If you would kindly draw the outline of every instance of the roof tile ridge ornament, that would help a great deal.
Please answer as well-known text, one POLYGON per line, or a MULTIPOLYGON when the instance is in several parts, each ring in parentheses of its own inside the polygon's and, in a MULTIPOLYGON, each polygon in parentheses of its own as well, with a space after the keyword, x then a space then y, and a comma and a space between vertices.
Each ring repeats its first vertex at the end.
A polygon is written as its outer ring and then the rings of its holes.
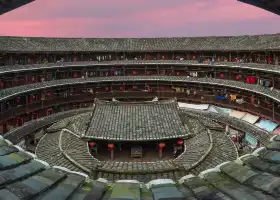
POLYGON ((65 130, 64 129, 60 132, 59 141, 59 148, 63 156, 67 159, 72 163, 78 167, 79 168, 88 173, 92 172, 91 171, 91 170, 85 167, 79 163, 77 162, 73 159, 67 154, 67 150, 64 150, 62 147, 62 137, 65 130))

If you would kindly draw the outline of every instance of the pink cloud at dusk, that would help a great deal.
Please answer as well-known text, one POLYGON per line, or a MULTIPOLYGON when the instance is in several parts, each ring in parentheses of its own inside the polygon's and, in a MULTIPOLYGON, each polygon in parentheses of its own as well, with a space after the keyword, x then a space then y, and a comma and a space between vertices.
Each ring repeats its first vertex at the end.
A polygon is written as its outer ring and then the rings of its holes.
POLYGON ((280 16, 268 12, 252 6, 232 0, 140 0, 105 0, 101 1, 95 0, 36 0, 36 1, 20 8, 0 16, 0 35, 23 36, 54 37, 176 37, 183 36, 232 35, 280 33, 280 16))

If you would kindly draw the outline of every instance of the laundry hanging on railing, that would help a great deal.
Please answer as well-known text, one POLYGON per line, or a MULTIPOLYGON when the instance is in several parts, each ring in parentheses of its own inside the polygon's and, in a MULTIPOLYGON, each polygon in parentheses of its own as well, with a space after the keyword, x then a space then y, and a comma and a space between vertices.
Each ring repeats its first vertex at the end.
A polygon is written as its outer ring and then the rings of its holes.
POLYGON ((269 87, 271 86, 271 81, 266 79, 258 79, 257 85, 258 84, 262 86, 269 87))
POLYGON ((246 76, 245 78, 245 82, 249 84, 256 84, 257 80, 258 79, 254 76, 246 76))

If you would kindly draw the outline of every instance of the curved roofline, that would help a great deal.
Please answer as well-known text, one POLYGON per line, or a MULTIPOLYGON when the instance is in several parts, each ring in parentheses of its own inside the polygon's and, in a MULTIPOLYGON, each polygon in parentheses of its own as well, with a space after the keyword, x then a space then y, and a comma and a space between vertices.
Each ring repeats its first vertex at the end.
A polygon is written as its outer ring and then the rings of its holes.
POLYGON ((272 34, 260 34, 252 35, 248 34, 236 35, 231 35, 217 36, 213 35, 205 36, 195 36, 177 37, 47 37, 29 36, 9 36, 11 35, 4 36, 0 36, 0 38, 19 38, 34 39, 32 38, 39 39, 115 39, 119 40, 124 39, 168 39, 187 38, 223 38, 242 37, 247 36, 251 37, 258 36, 275 36, 279 35, 280 38, 280 33, 274 33, 272 34))
POLYGON ((197 63, 197 61, 183 60, 184 61, 176 60, 123 60, 119 61, 101 61, 103 62, 94 61, 64 62, 63 64, 59 63, 38 64, 28 65, 8 65, 0 67, 0 75, 11 73, 26 72, 35 70, 58 69, 62 69, 74 67, 77 68, 93 67, 114 66, 125 66, 130 65, 139 66, 152 65, 150 66, 157 65, 163 65, 182 66, 186 66, 191 67, 196 66, 201 67, 222 68, 242 69, 273 73, 280 74, 280 69, 278 65, 264 64, 248 63, 226 62, 216 62, 212 65, 205 63, 197 63))
POLYGON ((247 85, 241 82, 234 81, 230 80, 217 79, 209 78, 201 78, 185 77, 171 76, 167 77, 157 76, 121 76, 119 77, 97 77, 93 78, 65 79, 51 81, 40 83, 19 86, 6 89, 0 91, 0 101, 3 101, 7 99, 12 98, 18 95, 24 94, 30 92, 51 88, 62 86, 80 85, 90 83, 95 84, 93 83, 112 82, 130 82, 137 81, 141 82, 148 81, 173 82, 191 83, 195 83, 211 85, 222 86, 239 89, 242 90, 247 91, 265 96, 277 102, 280 102, 280 91, 275 89, 273 91, 265 89, 265 88, 259 85, 247 85))
POLYGON ((23 53, 32 52, 30 53, 39 52, 117 52, 140 52, 185 51, 248 51, 257 50, 261 51, 266 50, 280 50, 280 33, 276 34, 251 35, 231 36, 216 36, 194 37, 172 37, 150 38, 63 38, 23 37, 4 36, 0 37, 0 52, 25 52, 23 53))

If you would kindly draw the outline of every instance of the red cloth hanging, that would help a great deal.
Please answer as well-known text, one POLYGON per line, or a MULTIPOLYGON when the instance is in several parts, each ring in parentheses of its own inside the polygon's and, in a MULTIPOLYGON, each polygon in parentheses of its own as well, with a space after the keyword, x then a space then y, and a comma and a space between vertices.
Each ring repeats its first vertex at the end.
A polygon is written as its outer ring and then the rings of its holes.
POLYGON ((240 75, 236 75, 236 80, 239 81, 241 79, 240 75))
POLYGON ((269 56, 267 60, 270 65, 271 62, 271 58, 269 56))
POLYGON ((256 84, 256 77, 252 76, 249 78, 250 85, 251 84, 256 84))
POLYGON ((250 84, 250 77, 246 77, 245 80, 246 83, 250 84))

